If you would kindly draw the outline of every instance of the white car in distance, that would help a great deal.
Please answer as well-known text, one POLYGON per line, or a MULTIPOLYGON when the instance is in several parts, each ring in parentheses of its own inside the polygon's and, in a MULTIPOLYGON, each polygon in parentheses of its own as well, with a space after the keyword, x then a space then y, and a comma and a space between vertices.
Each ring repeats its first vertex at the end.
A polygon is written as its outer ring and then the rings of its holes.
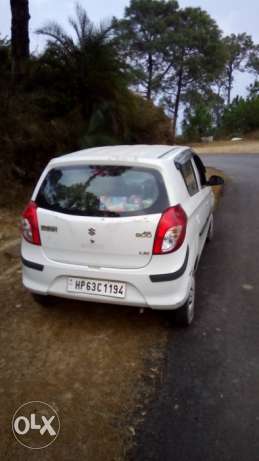
POLYGON ((149 145, 105 147, 89 149, 52 159, 44 171, 22 216, 22 244, 23 284, 41 302, 48 302, 54 296, 81 300, 132 306, 162 310, 174 310, 181 323, 189 326, 194 318, 195 292, 195 274, 206 239, 212 239, 214 198, 211 186, 222 184, 222 178, 214 176, 207 182, 203 162, 189 147, 149 145))

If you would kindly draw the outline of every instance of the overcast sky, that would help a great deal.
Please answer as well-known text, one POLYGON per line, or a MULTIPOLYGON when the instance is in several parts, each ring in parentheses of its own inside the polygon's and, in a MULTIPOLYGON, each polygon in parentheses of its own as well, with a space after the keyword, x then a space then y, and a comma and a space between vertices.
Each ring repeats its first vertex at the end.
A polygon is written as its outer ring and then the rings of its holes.
MULTIPOLYGON (((258 25, 259 17, 259 0, 179 0, 180 7, 191 6, 199 6, 209 12, 211 16, 215 19, 225 34, 246 32, 252 36, 255 42, 259 43, 259 29, 258 25)), ((37 51, 41 45, 40 38, 35 35, 34 31, 45 23, 50 20, 56 20, 65 26, 67 17, 73 14, 75 2, 72 0, 30 0, 30 7, 31 19, 30 23, 31 41, 31 47, 32 51, 37 51)), ((96 22, 113 16, 122 17, 125 6, 130 2, 124 0, 81 0, 81 3, 87 11, 90 18, 96 22)), ((1 36, 10 36, 10 0, 0 0, 0 32, 1 36)), ((249 77, 245 75, 239 75, 237 81, 237 91, 243 94, 245 93, 245 89, 250 81, 249 77)))

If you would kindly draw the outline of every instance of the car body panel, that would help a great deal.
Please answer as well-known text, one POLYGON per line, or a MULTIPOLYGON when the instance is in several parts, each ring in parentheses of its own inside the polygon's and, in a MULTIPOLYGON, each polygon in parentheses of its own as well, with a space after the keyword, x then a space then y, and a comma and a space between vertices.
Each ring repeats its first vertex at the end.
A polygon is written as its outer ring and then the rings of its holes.
POLYGON ((149 215, 144 217, 125 217, 121 218, 97 217, 85 217, 62 214, 38 208, 38 218, 40 226, 40 234, 43 248, 48 259, 59 262, 84 266, 88 266, 126 268, 134 268, 145 267, 149 263, 152 256, 153 244, 157 226, 161 215, 149 215), (41 230, 48 227, 56 229, 56 232, 52 232, 41 230))

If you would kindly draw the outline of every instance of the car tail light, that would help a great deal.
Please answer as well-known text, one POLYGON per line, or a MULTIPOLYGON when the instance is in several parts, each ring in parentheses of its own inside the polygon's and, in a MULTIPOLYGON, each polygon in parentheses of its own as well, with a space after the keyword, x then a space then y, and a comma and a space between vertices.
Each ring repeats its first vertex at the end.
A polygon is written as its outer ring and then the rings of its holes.
POLYGON ((153 255, 158 255, 171 253, 175 251, 180 248, 184 241, 186 233, 187 222, 187 218, 186 214, 180 205, 178 205, 173 207, 169 208, 163 213, 157 228, 154 244, 153 251, 153 255))
POLYGON ((35 202, 31 201, 27 206, 22 215, 21 226, 21 230, 22 234, 26 241, 35 245, 41 246, 41 242, 38 223, 37 212, 37 206, 35 202))

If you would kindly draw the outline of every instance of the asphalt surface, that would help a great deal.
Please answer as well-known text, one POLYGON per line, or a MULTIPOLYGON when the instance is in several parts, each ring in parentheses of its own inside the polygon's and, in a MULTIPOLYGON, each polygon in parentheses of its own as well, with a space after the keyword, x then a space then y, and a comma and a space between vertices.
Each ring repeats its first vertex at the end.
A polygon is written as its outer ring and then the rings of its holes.
POLYGON ((238 156, 216 156, 204 157, 205 163, 223 170, 229 177, 220 207, 216 213, 216 233, 214 241, 208 245, 201 261, 197 276, 197 308, 195 325, 187 330, 178 330, 173 327, 170 334, 164 382, 163 386, 157 390, 157 398, 153 401, 143 425, 140 429, 136 449, 131 458, 138 461, 259 461, 259 155, 238 156))

